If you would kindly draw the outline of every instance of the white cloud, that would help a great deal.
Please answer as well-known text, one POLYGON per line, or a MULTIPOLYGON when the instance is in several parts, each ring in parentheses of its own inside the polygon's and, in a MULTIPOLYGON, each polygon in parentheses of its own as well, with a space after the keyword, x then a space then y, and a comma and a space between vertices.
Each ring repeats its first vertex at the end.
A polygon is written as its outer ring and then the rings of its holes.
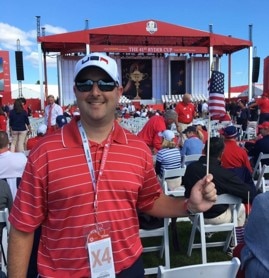
MULTIPOLYGON (((36 30, 33 30, 25 31, 18 28, 5 23, 0 22, 0 49, 7 50, 17 50, 17 41, 19 38, 20 42, 20 46, 22 51, 25 50, 31 52, 30 48, 32 47, 36 47, 36 40, 37 34, 36 30)), ((68 31, 65 29, 60 27, 49 25, 44 25, 45 35, 54 34, 65 33, 68 31)))
POLYGON ((31 34, 31 32, 26 32, 14 26, 8 25, 10 24, 2 23, 0 21, 0 48, 4 50, 15 51, 18 49, 18 45, 17 40, 19 40, 19 42, 20 50, 24 50, 29 51, 36 44, 33 40, 31 34))
POLYGON ((47 24, 43 25, 45 26, 41 26, 45 28, 44 31, 45 31, 45 35, 52 34, 57 34, 69 32, 67 30, 61 27, 54 26, 47 24))
MULTIPOLYGON (((32 51, 32 52, 24 56, 24 60, 27 61, 32 64, 33 67, 38 68, 39 66, 39 61, 38 52, 34 51, 32 51)), ((56 54, 54 55, 46 55, 46 63, 47 67, 56 67, 57 63, 56 54)), ((43 60, 43 57, 42 58, 43 60)))
MULTIPOLYGON (((24 61, 34 68, 38 69, 39 61, 37 43, 37 30, 27 30, 29 31, 22 30, 17 27, 1 22, 0 23, 0 50, 7 50, 11 52, 18 50, 18 39, 19 41, 19 50, 23 51, 24 61)), ((43 26, 45 35, 49 35, 62 33, 66 33, 68 31, 61 27, 60 27, 47 24, 43 26)), ((46 56, 47 67, 51 67, 55 68, 57 63, 56 62, 56 53, 52 54, 46 56)), ((42 28, 41 30, 41 36, 42 34, 42 28)))

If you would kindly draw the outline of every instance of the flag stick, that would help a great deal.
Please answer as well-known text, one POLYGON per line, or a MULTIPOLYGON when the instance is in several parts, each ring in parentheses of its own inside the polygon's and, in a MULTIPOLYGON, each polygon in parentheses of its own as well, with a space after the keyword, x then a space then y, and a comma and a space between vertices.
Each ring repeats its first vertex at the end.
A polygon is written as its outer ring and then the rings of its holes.
MULTIPOLYGON (((206 154, 207 158, 206 171, 206 175, 210 174, 209 173, 209 163, 210 145, 211 129, 211 121, 210 123, 211 119, 210 113, 209 111, 208 120, 208 125, 207 130, 208 130, 207 147, 207 152, 206 154)), ((212 62, 210 68, 210 75, 212 75, 212 71, 214 70, 214 62, 212 62)), ((211 79, 211 76, 210 77, 211 79)))
POLYGON ((206 153, 207 157, 206 172, 207 176, 209 173, 209 155, 210 151, 209 153, 210 147, 210 141, 211 127, 210 116, 209 114, 208 126, 207 130, 208 129, 207 147, 207 155, 206 153))
POLYGON ((250 193, 248 190, 248 199, 247 204, 248 202, 247 210, 247 214, 249 217, 250 211, 250 193))

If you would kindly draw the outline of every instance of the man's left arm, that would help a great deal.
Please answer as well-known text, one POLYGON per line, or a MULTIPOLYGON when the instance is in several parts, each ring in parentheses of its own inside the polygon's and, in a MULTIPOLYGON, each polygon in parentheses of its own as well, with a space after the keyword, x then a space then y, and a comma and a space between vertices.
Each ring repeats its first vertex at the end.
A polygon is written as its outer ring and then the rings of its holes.
POLYGON ((194 213, 207 211, 209 209, 213 206, 217 198, 217 195, 214 183, 212 181, 213 177, 210 173, 202 179, 196 182, 192 189, 191 194, 189 199, 181 198, 177 198, 169 196, 162 194, 155 201, 152 208, 145 213, 157 217, 179 217, 186 216, 190 212, 194 213))

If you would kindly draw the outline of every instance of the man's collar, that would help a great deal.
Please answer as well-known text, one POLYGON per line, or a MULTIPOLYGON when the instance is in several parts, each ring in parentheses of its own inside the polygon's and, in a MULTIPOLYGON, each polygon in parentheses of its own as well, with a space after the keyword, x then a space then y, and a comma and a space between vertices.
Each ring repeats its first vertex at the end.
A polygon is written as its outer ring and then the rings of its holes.
MULTIPOLYGON (((82 146, 82 140, 77 126, 77 122, 80 118, 79 116, 75 116, 71 121, 70 123, 62 127, 61 132, 62 140, 64 147, 71 148, 77 148, 82 146)), ((127 144, 128 140, 125 132, 123 128, 115 121, 114 124, 114 129, 112 135, 112 142, 115 142, 119 144, 127 144)))

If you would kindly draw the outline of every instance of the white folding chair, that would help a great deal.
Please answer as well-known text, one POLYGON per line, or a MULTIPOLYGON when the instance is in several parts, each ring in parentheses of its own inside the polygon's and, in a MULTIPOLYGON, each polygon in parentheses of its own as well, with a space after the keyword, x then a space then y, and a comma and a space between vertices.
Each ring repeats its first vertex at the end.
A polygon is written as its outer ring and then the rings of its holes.
POLYGON ((188 278, 192 277, 199 278, 209 278, 213 277, 224 278, 232 278, 236 277, 238 271, 240 266, 240 260, 236 257, 231 260, 232 261, 212 262, 214 263, 199 264, 168 269, 162 266, 159 266, 157 278, 188 278))
POLYGON ((7 273, 7 254, 8 242, 8 238, 10 230, 10 224, 8 220, 9 214, 8 208, 4 208, 6 209, 0 211, 0 223, 4 223, 6 224, 2 231, 2 235, 1 250, 1 262, 2 270, 6 275, 7 273))
POLYGON ((269 174, 269 165, 263 165, 259 175, 258 179, 256 183, 256 190, 259 191, 260 191, 264 193, 264 192, 269 191, 269 181, 267 178, 266 180, 264 174, 269 174))
MULTIPOLYGON (((143 248, 143 253, 154 252, 158 251, 160 252, 160 256, 162 257, 164 252, 165 258, 165 266, 166 268, 170 268, 170 259, 169 240, 168 229, 164 228, 168 226, 168 223, 169 219, 165 217, 164 222, 164 226, 160 228, 148 230, 142 229, 139 230, 141 240, 143 238, 162 237, 161 242, 159 245, 147 246, 143 248)), ((149 267, 145 268, 145 275, 157 274, 158 270, 158 266, 154 267, 149 267)))
POLYGON ((221 128, 219 129, 224 128, 225 128, 230 125, 232 125, 232 121, 222 121, 222 122, 218 124, 218 128, 221 128))
POLYGON ((244 139, 248 140, 255 139, 257 134, 257 121, 249 121, 247 127, 246 131, 244 131, 244 139))
MULTIPOLYGON (((163 257, 163 252, 165 256, 165 264, 166 268, 170 268, 170 258, 169 237, 169 232, 168 228, 170 219, 166 218, 164 220, 164 226, 160 228, 148 230, 142 229, 140 229, 140 238, 148 238, 157 237, 162 238, 160 242, 160 244, 151 246, 144 246, 143 251, 144 253, 160 251, 160 256, 163 257)), ((157 274, 158 268, 158 266, 154 267, 149 267, 145 268, 145 275, 157 274)), ((161 183, 165 182, 165 181, 164 177, 161 183)))
POLYGON ((167 179, 169 178, 176 177, 183 177, 185 173, 186 169, 187 168, 176 168, 174 169, 164 169, 162 177, 161 183, 163 190, 166 195, 171 195, 179 197, 180 196, 184 196, 185 189, 184 186, 182 186, 177 190, 169 190, 167 183, 167 179))
POLYGON ((215 204, 228 204, 232 211, 232 221, 228 223, 218 224, 205 224, 204 219, 204 213, 199 213, 195 214, 193 220, 191 233, 189 241, 188 250, 187 252, 188 256, 191 256, 192 250, 195 248, 201 248, 202 258, 202 263, 207 263, 207 247, 213 247, 224 246, 223 250, 226 251, 233 236, 235 245, 237 245, 236 231, 237 223, 237 217, 239 208, 242 202, 241 198, 228 194, 219 194, 215 204), (226 240, 215 242, 206 242, 206 233, 215 233, 218 232, 227 232, 226 240), (200 242, 195 244, 195 237, 196 231, 200 231, 200 242))
POLYGON ((260 152, 259 156, 255 164, 253 171, 252 176, 254 180, 260 175, 262 169, 263 161, 263 160, 267 160, 268 159, 269 161, 269 154, 265 154, 262 152, 260 152))
MULTIPOLYGON (((161 182, 164 194, 169 195, 167 196, 171 195, 175 197, 184 197, 185 189, 184 184, 183 186, 180 182, 180 187, 175 190, 169 190, 167 182, 167 178, 178 177, 182 178, 185 174, 186 168, 176 168, 174 169, 164 169, 161 182)), ((172 239, 174 247, 176 251, 179 245, 178 240, 178 236, 176 222, 186 221, 190 221, 188 217, 178 217, 176 218, 170 220, 172 221, 169 221, 165 222, 165 228, 167 231, 168 236, 169 234, 169 224, 171 227, 172 239)))
POLYGON ((202 154, 193 154, 189 155, 185 155, 183 156, 181 166, 182 164, 182 168, 187 166, 187 164, 188 164, 195 161, 199 160, 199 158, 200 158, 202 154))

